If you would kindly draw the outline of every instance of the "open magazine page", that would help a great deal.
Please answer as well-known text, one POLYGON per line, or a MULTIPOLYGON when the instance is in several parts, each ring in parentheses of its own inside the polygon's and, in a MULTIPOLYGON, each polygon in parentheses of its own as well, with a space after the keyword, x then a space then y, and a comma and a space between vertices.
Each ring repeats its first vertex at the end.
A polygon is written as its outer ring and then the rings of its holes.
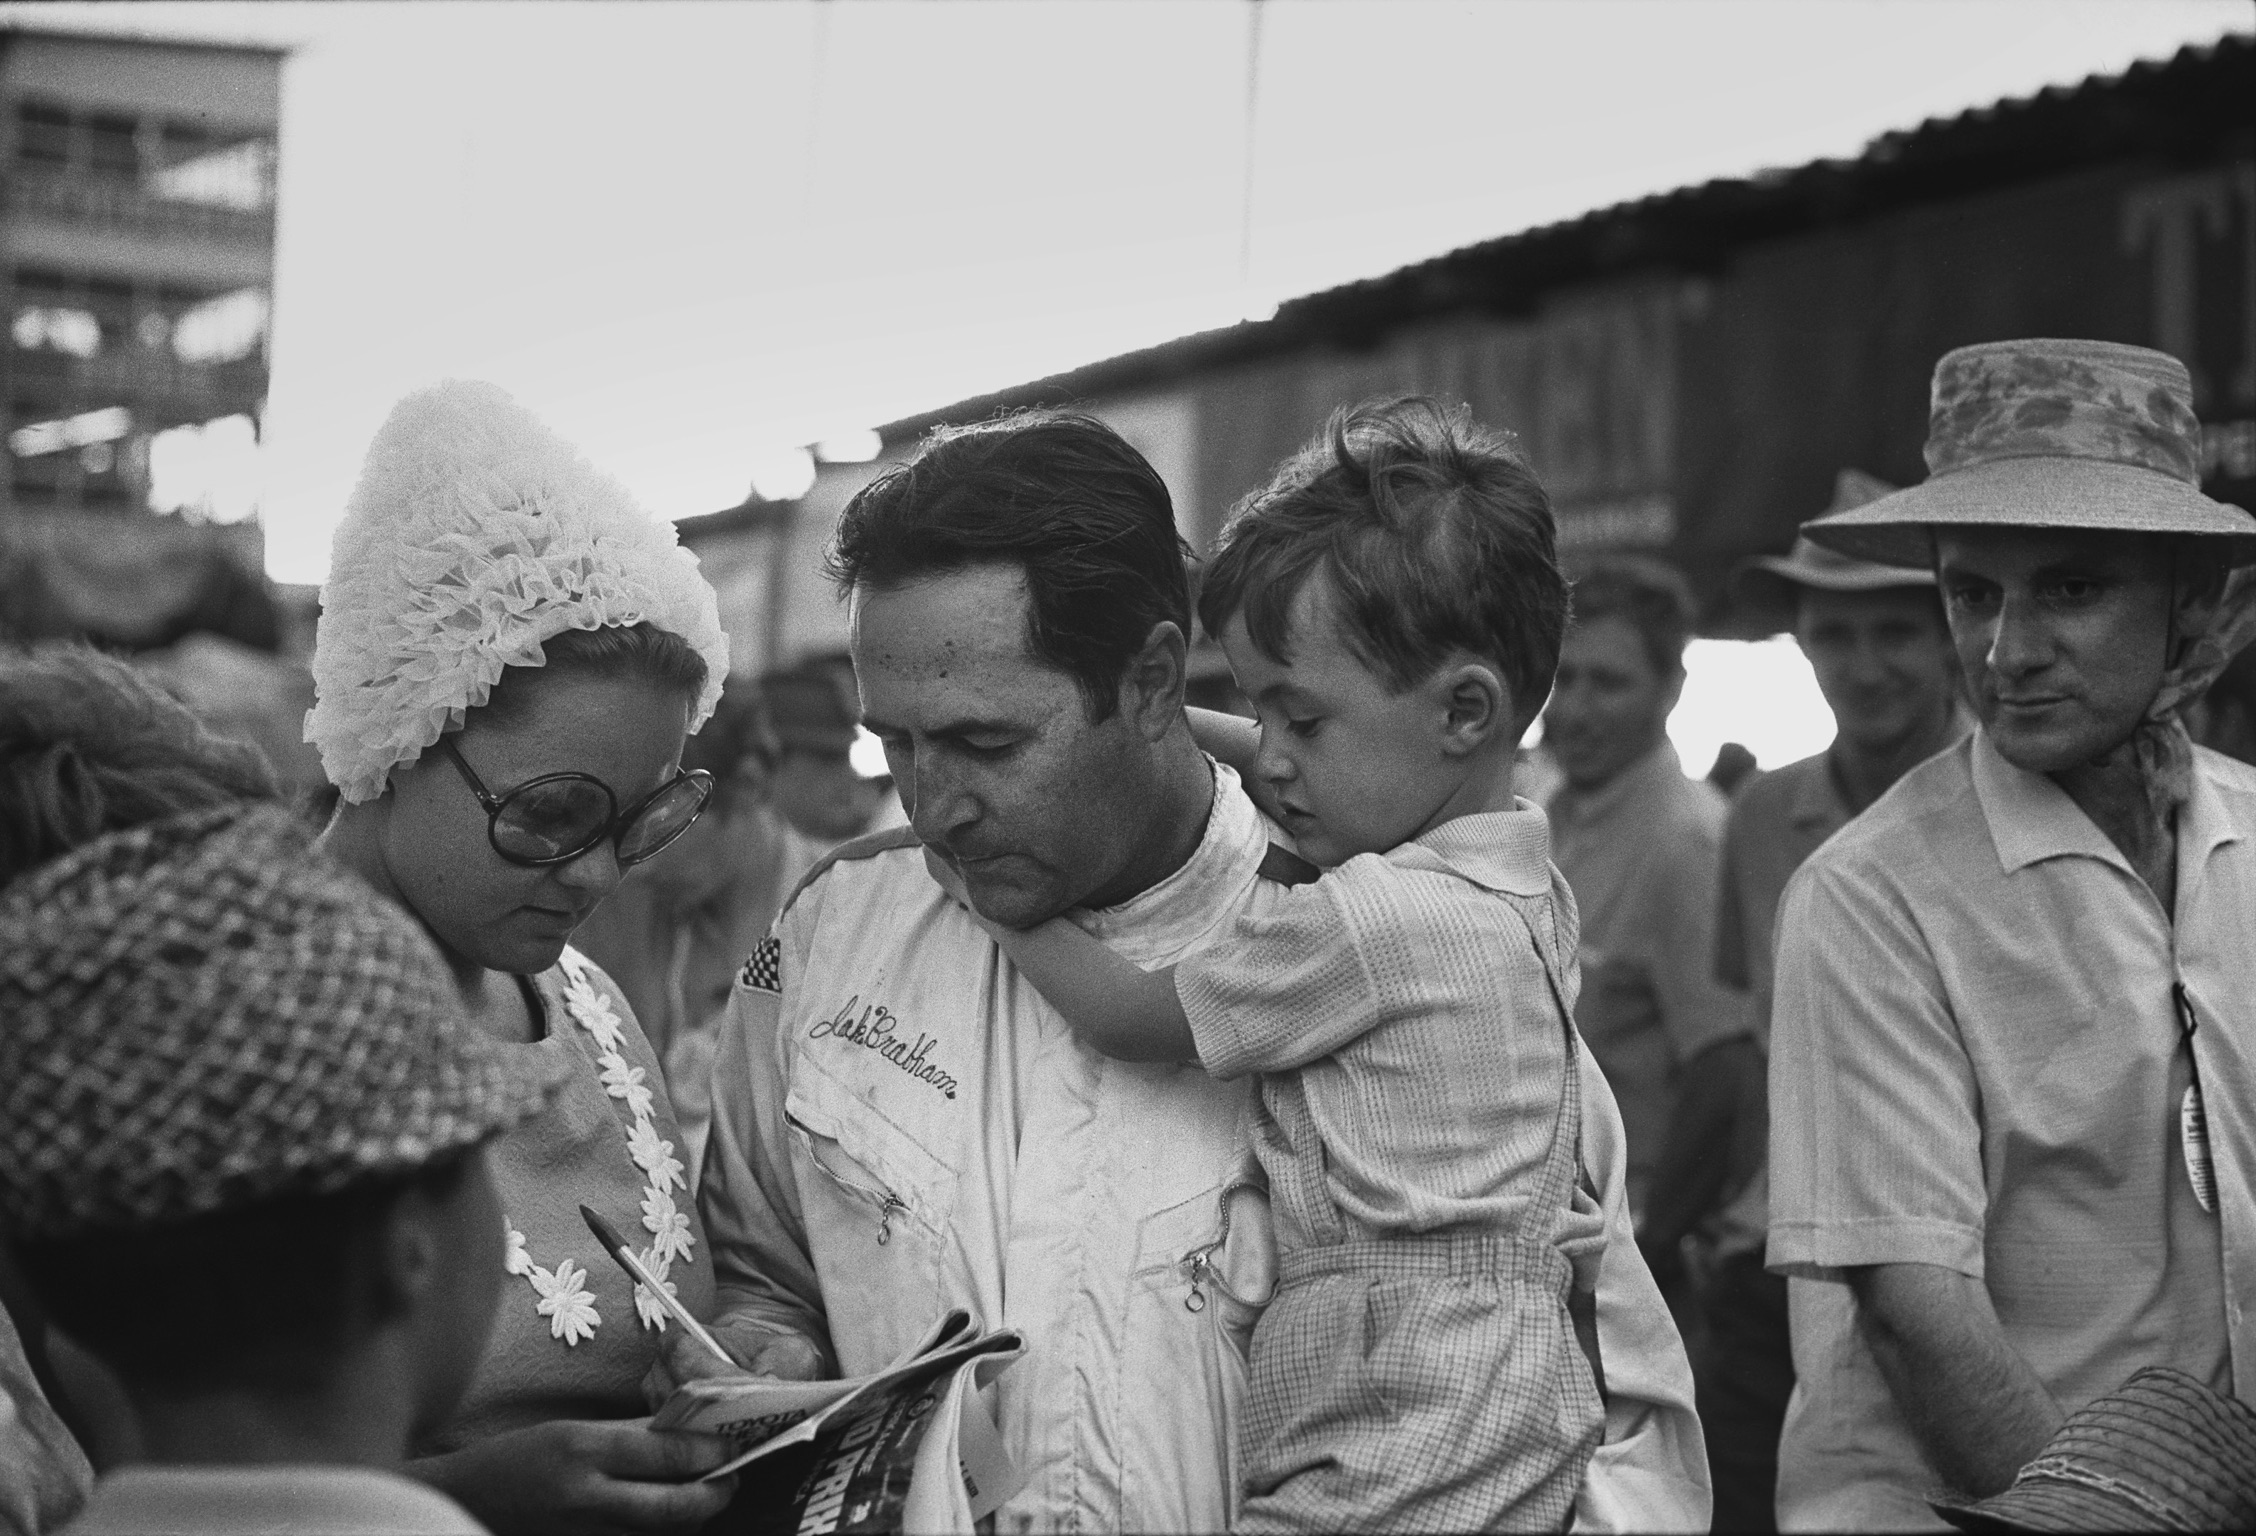
POLYGON ((743 1450, 708 1477, 737 1472, 768 1493, 761 1518, 745 1531, 823 1535, 829 1533, 968 1528, 1017 1490, 1020 1480, 978 1392, 1025 1352, 1020 1336, 1006 1331, 980 1333, 967 1312, 944 1314, 915 1348, 876 1374, 844 1381, 790 1382, 750 1378, 705 1379, 683 1385, 660 1410, 653 1427, 721 1433, 743 1450))

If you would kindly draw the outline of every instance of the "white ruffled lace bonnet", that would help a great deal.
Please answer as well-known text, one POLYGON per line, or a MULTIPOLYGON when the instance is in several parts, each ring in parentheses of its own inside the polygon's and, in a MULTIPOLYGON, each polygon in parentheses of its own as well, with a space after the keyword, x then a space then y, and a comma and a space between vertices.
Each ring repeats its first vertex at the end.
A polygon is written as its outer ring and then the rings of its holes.
POLYGON ((481 382, 447 381, 402 399, 375 437, 334 542, 313 659, 317 698, 304 730, 345 802, 379 797, 392 767, 411 762, 488 697, 506 666, 542 666, 544 641, 567 630, 648 624, 680 636, 705 659, 708 674, 689 721, 693 733, 712 713, 730 663, 714 592, 672 530, 501 389, 481 382))

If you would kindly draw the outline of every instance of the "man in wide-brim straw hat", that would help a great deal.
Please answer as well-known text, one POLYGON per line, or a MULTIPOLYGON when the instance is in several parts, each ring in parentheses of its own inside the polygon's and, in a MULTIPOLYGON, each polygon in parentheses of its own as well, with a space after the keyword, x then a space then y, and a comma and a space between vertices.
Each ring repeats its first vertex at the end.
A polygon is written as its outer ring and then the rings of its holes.
POLYGON ((1978 730, 1920 766, 1809 859, 1788 887, 1780 920, 1772 1042, 1771 1267, 1793 1277, 1798 1392, 1781 1441, 1779 1516, 1788 1528, 1935 1527, 1927 1496, 1945 1485, 1979 1497, 2002 1491, 2072 1413, 2148 1366, 2168 1366, 2247 1402, 2256 1396, 2256 770, 2191 745, 2177 717, 2256 624, 2245 565, 2256 556, 2256 518, 2199 494, 2198 435, 2185 368, 2157 351, 2094 342, 2030 340, 1960 348, 1937 364, 1924 484, 1806 525, 1816 543, 1864 559, 1935 570, 1978 730))

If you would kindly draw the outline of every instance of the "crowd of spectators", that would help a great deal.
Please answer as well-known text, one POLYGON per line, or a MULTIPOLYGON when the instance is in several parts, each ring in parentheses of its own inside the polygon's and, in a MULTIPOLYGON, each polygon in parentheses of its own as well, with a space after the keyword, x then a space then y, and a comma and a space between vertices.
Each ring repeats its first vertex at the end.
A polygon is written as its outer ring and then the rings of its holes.
POLYGON ((756 1529, 773 1492, 715 1477, 726 1442, 651 1429, 651 1406, 715 1366, 586 1232, 582 1202, 613 1212, 660 1283, 754 1373, 805 1379, 883 1366, 947 1303, 1017 1326, 1035 1347, 989 1396, 1024 1483, 1001 1501, 1002 1529, 1303 1528, 1365 1512, 1390 1529, 1452 1514, 1589 1529, 2194 1528, 2256 1524, 2256 945, 2256 516, 2203 496, 2186 370, 2164 354, 2093 341, 1963 347, 1937 363, 1925 482, 1898 490, 1848 467, 1791 549, 1743 565, 1733 595, 1793 634, 1834 720, 1832 744, 1803 761, 1688 774, 1667 734, 1701 611, 1665 560, 1614 556, 1571 572, 1571 610, 1542 615, 1550 513, 1516 448, 1421 401, 1345 414, 1247 504, 1207 610, 1264 732, 1184 718, 1193 592, 1164 484, 1109 427, 1058 412, 941 433, 850 508, 831 562, 854 618, 854 651, 731 680, 712 594, 660 524, 497 390, 457 383, 410 397, 379 434, 337 545, 306 732, 335 790, 312 821, 258 749, 218 734, 135 665, 74 644, 0 655, 0 1529, 756 1529), (1494 951, 1496 1017, 1443 1002, 1438 878, 1511 939, 1494 951), (1467 1302, 1508 1260, 1435 1214, 1454 1199, 1508 1224, 1556 1206, 1544 1262, 1467 1302), (1086 1005, 1027 938, 1064 914, 1134 969, 1086 1005), (1532 1091, 1543 1102, 1475 1147, 1420 1106, 1532 1091), (1501 1087, 1490 1032, 1563 1026, 1501 1087), (1136 1029, 1172 1046, 1104 1046, 1083 1013, 1130 1003, 1136 1029), (1410 1020, 1446 1020, 1463 1058, 1435 1068, 1410 1020), (1466 1192, 1452 1183, 1490 1154, 1518 1171, 1466 1192), (1511 749, 1540 714, 1538 761, 1511 749))

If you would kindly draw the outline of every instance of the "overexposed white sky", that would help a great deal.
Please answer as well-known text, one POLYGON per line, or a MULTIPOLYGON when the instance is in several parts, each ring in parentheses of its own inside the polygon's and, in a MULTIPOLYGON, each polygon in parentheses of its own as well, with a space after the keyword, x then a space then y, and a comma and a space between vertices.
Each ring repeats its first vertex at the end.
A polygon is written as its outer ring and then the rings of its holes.
POLYGON ((365 445, 393 399, 446 375, 495 380, 621 476, 662 516, 694 515, 741 501, 761 455, 1268 310, 1279 300, 1609 203, 1691 182, 1857 151, 1875 134, 2249 28, 2247 0, 1088 0, 771 0, 767 3, 346 3, 0 4, 10 22, 290 44, 285 74, 278 266, 262 507, 273 576, 313 582, 365 445))

